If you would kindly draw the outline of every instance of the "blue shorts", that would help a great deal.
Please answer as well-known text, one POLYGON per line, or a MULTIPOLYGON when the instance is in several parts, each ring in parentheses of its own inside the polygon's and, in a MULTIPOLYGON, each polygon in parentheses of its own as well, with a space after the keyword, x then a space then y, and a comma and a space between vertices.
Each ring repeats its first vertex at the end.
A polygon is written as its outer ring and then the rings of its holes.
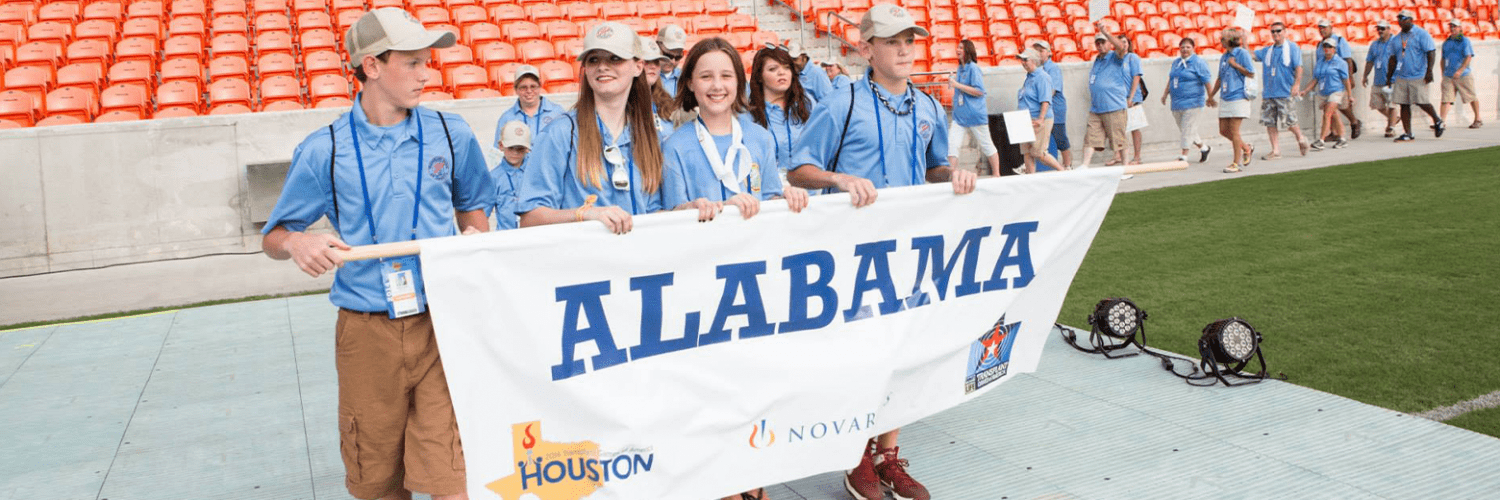
POLYGON ((1052 141, 1058 151, 1065 151, 1069 150, 1071 146, 1066 131, 1066 123, 1054 123, 1052 131, 1052 141))

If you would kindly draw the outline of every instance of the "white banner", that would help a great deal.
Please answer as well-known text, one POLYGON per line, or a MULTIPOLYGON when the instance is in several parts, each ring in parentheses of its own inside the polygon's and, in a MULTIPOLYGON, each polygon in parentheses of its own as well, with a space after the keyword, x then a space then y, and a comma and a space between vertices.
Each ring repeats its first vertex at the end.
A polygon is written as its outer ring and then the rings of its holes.
POLYGON ((695 211, 637 217, 633 232, 617 237, 594 221, 421 242, 421 259, 439 343, 467 459, 469 494, 476 499, 706 499, 857 465, 867 438, 962 403, 1019 373, 1034 371, 1065 294, 1113 198, 1122 169, 1106 168, 981 181, 972 195, 955 196, 947 183, 881 191, 875 204, 855 210, 846 195, 819 196, 799 215, 772 201, 748 222, 729 210, 710 223, 697 223, 695 211))

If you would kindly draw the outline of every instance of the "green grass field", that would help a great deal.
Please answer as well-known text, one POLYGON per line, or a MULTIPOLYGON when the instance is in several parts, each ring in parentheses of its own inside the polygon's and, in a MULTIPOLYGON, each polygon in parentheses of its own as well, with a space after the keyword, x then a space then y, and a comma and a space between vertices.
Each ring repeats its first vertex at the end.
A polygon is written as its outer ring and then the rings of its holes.
MULTIPOLYGON (((1240 315, 1265 335, 1263 348, 1272 373, 1284 373, 1290 382, 1403 412, 1419 412, 1473 398, 1500 389, 1500 290, 1500 147, 1349 165, 1118 195, 1071 289, 1058 321, 1087 328, 1086 317, 1101 297, 1129 296, 1148 312, 1147 329, 1151 346, 1197 357, 1196 341, 1209 321, 1240 315)), ((1500 409, 1471 413, 1449 423, 1500 437, 1500 409)))

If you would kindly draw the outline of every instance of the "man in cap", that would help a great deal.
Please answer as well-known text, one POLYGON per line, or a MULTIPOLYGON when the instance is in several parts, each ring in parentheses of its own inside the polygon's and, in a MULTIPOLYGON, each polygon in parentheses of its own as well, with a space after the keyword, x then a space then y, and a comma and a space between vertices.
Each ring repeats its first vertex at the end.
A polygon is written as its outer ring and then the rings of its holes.
POLYGON ((1049 43, 1043 40, 1037 40, 1032 43, 1032 48, 1036 49, 1044 61, 1041 67, 1048 75, 1054 88, 1054 92, 1050 110, 1053 115, 1053 127, 1051 131, 1051 147, 1055 147, 1059 157, 1059 164, 1065 168, 1070 168, 1072 164, 1070 143, 1066 131, 1067 100, 1064 91, 1064 81, 1060 67, 1053 60, 1053 52, 1049 43))
POLYGON ((526 163, 532 144, 533 130, 523 121, 516 120, 505 123, 498 131, 498 147, 502 150, 503 160, 489 172, 496 189, 495 213, 497 230, 516 229, 519 221, 514 209, 518 206, 519 187, 523 184, 526 163))
POLYGON ((1113 151, 1113 156, 1105 166, 1123 165, 1125 159, 1124 152, 1129 140, 1126 135, 1127 113, 1132 77, 1126 67, 1127 47, 1125 41, 1112 34, 1102 22, 1096 22, 1095 46, 1098 53, 1090 67, 1089 86, 1091 100, 1085 138, 1085 149, 1082 165, 1087 168, 1095 151, 1102 151, 1107 147, 1113 151))
POLYGON ((1044 59, 1034 47, 1016 56, 1022 63, 1027 75, 1018 94, 1018 109, 1027 110, 1031 119, 1035 141, 1020 145, 1025 158, 1025 173, 1032 174, 1036 172, 1036 164, 1040 162, 1055 170, 1065 170, 1066 166, 1061 166, 1048 153, 1047 149, 1054 119, 1051 106, 1054 90, 1050 75, 1040 69, 1044 59))
POLYGON ((531 131, 539 131, 548 123, 566 112, 562 107, 547 100, 542 94, 542 85, 540 73, 536 67, 529 65, 520 65, 515 72, 514 87, 517 97, 516 103, 501 115, 497 123, 495 144, 502 149, 500 135, 504 125, 512 121, 520 121, 526 124, 531 131))
POLYGON ((833 91, 831 80, 827 73, 811 61, 810 55, 805 51, 799 43, 792 41, 786 45, 786 50, 793 58, 799 76, 799 80, 808 96, 815 102, 823 100, 827 95, 833 91))
POLYGON ((1404 134, 1396 138, 1396 142, 1414 141, 1411 125, 1411 106, 1416 105, 1431 117, 1436 137, 1441 137, 1447 127, 1431 103, 1428 86, 1433 80, 1433 69, 1436 47, 1429 33, 1414 23, 1414 14, 1409 10, 1402 10, 1398 15, 1398 22, 1403 31, 1394 40, 1395 64, 1386 70, 1393 83, 1392 99, 1399 107, 1404 134))
POLYGON ((1391 82, 1388 77, 1387 70, 1395 54, 1394 49, 1398 48, 1393 41, 1393 33, 1387 20, 1380 20, 1376 25, 1377 39, 1371 42, 1367 51, 1366 66, 1361 84, 1369 87, 1371 72, 1375 74, 1375 85, 1370 89, 1369 106, 1388 119, 1384 137, 1389 138, 1395 137, 1394 128, 1398 116, 1396 107, 1391 98, 1391 82))
POLYGON ((1480 106, 1477 100, 1472 73, 1471 63, 1474 55, 1471 41, 1464 35, 1463 27, 1460 20, 1453 18, 1448 23, 1450 34, 1442 45, 1443 80, 1441 89, 1442 99, 1440 116, 1446 118, 1456 99, 1460 99, 1472 106, 1474 119, 1469 128, 1479 128, 1483 125, 1480 116, 1480 106))
MULTIPOLYGON (((947 162, 947 141, 946 113, 935 99, 908 84, 916 53, 915 36, 929 36, 902 7, 879 3, 867 11, 858 28, 863 39, 857 44, 861 55, 871 64, 863 81, 855 81, 851 91, 835 91, 813 109, 805 132, 797 142, 787 179, 795 186, 810 189, 832 188, 849 193, 856 208, 875 202, 878 189, 936 182, 951 182, 956 194, 972 193, 977 177, 973 171, 952 169, 947 162)), ((869 441, 860 464, 846 474, 845 488, 858 500, 882 499, 887 487, 899 498, 929 500, 928 490, 906 473, 907 461, 898 457, 897 429, 869 441)), ((849 313, 845 320, 858 320, 855 314, 849 313)))
MULTIPOLYGON (((1346 62, 1351 77, 1357 73, 1357 66, 1352 57, 1352 51, 1348 42, 1343 36, 1335 33, 1331 21, 1325 18, 1318 20, 1317 25, 1323 43, 1332 42, 1336 50, 1336 56, 1346 62)), ((1363 123, 1358 119, 1353 105, 1339 107, 1340 111, 1347 119, 1351 125, 1350 139, 1356 139, 1361 135, 1363 123)), ((1351 88, 1349 96, 1353 96, 1351 88)))
POLYGON ((455 45, 453 33, 426 30, 412 15, 398 8, 380 8, 362 15, 349 29, 344 40, 354 75, 363 85, 352 107, 332 124, 315 131, 296 148, 283 190, 266 224, 262 247, 267 256, 279 260, 291 259, 311 277, 337 270, 329 300, 340 308, 336 330, 340 438, 348 492, 357 499, 409 498, 413 490, 439 499, 467 498, 464 460, 446 380, 427 307, 416 256, 344 262, 337 251, 360 245, 456 235, 455 222, 467 234, 488 229, 485 210, 493 206, 495 193, 478 141, 464 119, 418 107, 433 49, 455 45), (333 224, 333 234, 303 232, 324 216, 333 224))
MULTIPOLYGON (((1263 86, 1261 95, 1262 101, 1260 123, 1266 127, 1271 149, 1261 160, 1274 160, 1280 158, 1279 130, 1284 128, 1289 130, 1296 139, 1300 153, 1305 157, 1311 145, 1301 132, 1293 98, 1301 97, 1301 90, 1298 86, 1304 71, 1300 50, 1295 43, 1287 39, 1285 33, 1286 27, 1283 22, 1275 21, 1270 27, 1274 44, 1253 51, 1254 59, 1262 63, 1263 86)), ((1246 165, 1253 159, 1247 156, 1246 165)))
POLYGON ((675 97, 678 85, 678 81, 681 75, 677 65, 683 58, 686 47, 687 34, 681 27, 674 24, 668 24, 661 27, 657 35, 656 41, 660 50, 665 57, 660 64, 660 76, 663 86, 671 95, 675 97))

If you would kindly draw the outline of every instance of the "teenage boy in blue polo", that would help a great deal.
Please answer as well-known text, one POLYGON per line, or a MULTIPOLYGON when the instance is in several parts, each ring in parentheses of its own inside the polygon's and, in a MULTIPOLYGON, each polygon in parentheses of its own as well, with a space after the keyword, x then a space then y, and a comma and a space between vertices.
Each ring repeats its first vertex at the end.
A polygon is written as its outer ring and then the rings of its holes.
MULTIPOLYGON (((859 52, 871 64, 864 80, 854 82, 853 89, 837 89, 815 107, 804 134, 797 142, 788 179, 794 186, 810 189, 832 188, 849 193, 856 208, 875 202, 877 189, 922 184, 926 182, 951 182, 956 194, 972 193, 978 176, 972 171, 952 169, 947 163, 946 113, 936 100, 908 85, 916 52, 915 37, 930 35, 903 8, 886 3, 873 6, 861 20, 859 52)), ((906 473, 906 460, 898 458, 897 429, 869 441, 860 465, 846 474, 845 488, 859 500, 881 499, 887 487, 900 499, 929 500, 928 490, 906 473)))
POLYGON ((357 498, 409 498, 413 490, 444 500, 466 498, 465 466, 451 402, 415 256, 343 263, 336 250, 362 245, 456 235, 455 221, 467 233, 487 230, 486 209, 494 204, 494 191, 478 141, 463 119, 417 107, 433 49, 454 45, 452 33, 426 30, 411 14, 397 8, 383 8, 365 14, 347 31, 346 46, 355 75, 364 85, 352 108, 329 126, 316 130, 296 148, 283 191, 266 225, 262 248, 273 260, 291 259, 311 277, 336 270, 329 301, 339 307, 336 339, 339 386, 339 424, 348 493, 357 498), (303 232, 324 216, 332 223, 334 234, 303 232))

